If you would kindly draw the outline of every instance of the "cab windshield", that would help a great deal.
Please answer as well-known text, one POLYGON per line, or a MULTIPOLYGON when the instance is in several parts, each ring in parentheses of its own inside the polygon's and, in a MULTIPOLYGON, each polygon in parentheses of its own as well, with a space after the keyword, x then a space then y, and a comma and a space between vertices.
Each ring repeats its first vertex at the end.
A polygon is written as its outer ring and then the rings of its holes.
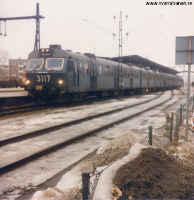
POLYGON ((64 65, 64 59, 62 58, 48 58, 46 61, 46 68, 49 70, 62 70, 64 65))
POLYGON ((26 68, 28 71, 39 70, 42 68, 44 61, 43 59, 39 58, 33 58, 35 59, 30 59, 27 63, 27 67, 26 68))

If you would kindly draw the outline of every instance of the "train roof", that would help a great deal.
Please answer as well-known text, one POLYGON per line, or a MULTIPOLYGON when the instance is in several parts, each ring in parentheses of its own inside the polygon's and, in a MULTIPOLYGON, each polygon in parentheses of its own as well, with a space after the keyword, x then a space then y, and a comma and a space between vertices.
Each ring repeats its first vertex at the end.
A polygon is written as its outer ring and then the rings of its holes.
MULTIPOLYGON (((70 50, 66 50, 62 49, 60 45, 50 45, 48 49, 41 49, 37 57, 37 54, 35 52, 31 52, 28 57, 29 58, 36 58, 40 56, 41 56, 41 52, 46 53, 46 54, 50 52, 52 56, 57 57, 63 57, 77 59, 84 61, 86 61, 93 60, 93 59, 101 62, 101 64, 108 65, 118 65, 118 62, 111 59, 106 59, 101 57, 97 57, 93 54, 89 53, 83 53, 83 54, 78 52, 74 52, 70 50)), ((127 67, 129 66, 124 63, 122 63, 123 67, 127 67)), ((137 66, 133 66, 134 69, 138 67, 137 66)))
MULTIPOLYGON (((62 49, 60 45, 50 45, 48 49, 52 51, 52 56, 61 57, 70 57, 85 60, 87 61, 91 59, 95 59, 99 60, 105 64, 109 63, 116 64, 118 64, 115 62, 120 62, 124 64, 126 64, 132 67, 136 68, 138 67, 147 70, 157 71, 170 74, 176 75, 178 72, 175 70, 166 66, 159 64, 146 58, 142 57, 138 55, 134 55, 118 57, 97 57, 93 54, 87 53, 83 54, 78 52, 73 52, 70 50, 66 50, 62 49)), ((32 51, 29 55, 29 58, 37 57, 35 53, 33 52, 32 51)))
MULTIPOLYGON (((54 46, 55 45, 50 45, 49 47, 49 51, 52 52, 51 56, 54 57, 65 57, 69 58, 69 57, 85 60, 89 60, 89 57, 85 56, 84 54, 72 52, 71 50, 65 50, 60 47, 56 45, 54 46)), ((37 55, 34 51, 29 54, 28 58, 36 58, 41 56, 40 54, 41 52, 41 48, 38 57, 37 55)), ((47 53, 49 53, 47 52, 45 52, 47 53)), ((44 51, 43 52, 44 54, 44 51)))
POLYGON ((151 70, 155 71, 158 71, 171 74, 175 74, 174 75, 178 73, 179 72, 175 70, 166 66, 159 64, 153 61, 138 55, 128 55, 130 56, 125 56, 119 57, 107 58, 115 61, 117 61, 127 64, 134 64, 142 68, 145 68, 145 70, 148 66, 151 70))

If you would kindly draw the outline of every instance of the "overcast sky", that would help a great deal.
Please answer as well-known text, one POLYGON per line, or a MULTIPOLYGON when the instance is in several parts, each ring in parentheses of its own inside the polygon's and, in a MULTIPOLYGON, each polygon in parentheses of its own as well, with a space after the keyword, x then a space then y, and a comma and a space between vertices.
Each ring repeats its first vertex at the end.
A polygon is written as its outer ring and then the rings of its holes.
MULTIPOLYGON (((194 5, 190 6, 150 6, 146 5, 146 0, 39 0, 40 6, 41 14, 45 16, 41 23, 41 47, 46 47, 50 44, 61 44, 64 49, 70 49, 81 52, 92 52, 99 56, 114 56, 118 54, 118 50, 112 36, 114 30, 113 15, 118 16, 121 9, 125 15, 128 15, 127 29, 124 22, 125 31, 129 31, 129 38, 125 42, 124 55, 137 54, 151 59, 162 64, 174 66, 175 37, 183 35, 194 35, 194 5)), ((29 52, 33 49, 34 41, 35 24, 34 21, 13 21, 7 23, 7 37, 0 36, 0 49, 8 52, 10 57, 15 58, 26 58, 29 52)), ((0 17, 16 16, 33 15, 35 12, 36 0, 0 0, 0 17)))

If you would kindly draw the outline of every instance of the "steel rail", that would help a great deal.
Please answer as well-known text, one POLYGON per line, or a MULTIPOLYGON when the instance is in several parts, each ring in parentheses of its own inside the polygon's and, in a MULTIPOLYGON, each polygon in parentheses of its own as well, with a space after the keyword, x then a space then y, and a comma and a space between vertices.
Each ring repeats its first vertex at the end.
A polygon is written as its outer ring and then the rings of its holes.
MULTIPOLYGON (((44 102, 44 101, 37 103, 39 102, 34 102, 31 98, 27 97, 15 97, 1 98, 0 96, 0 117, 1 117, 29 112, 35 111, 40 109, 43 108, 43 109, 50 108, 58 107, 63 106, 76 106, 88 104, 100 101, 103 101, 112 99, 113 97, 109 96, 111 97, 96 98, 98 97, 93 98, 89 97, 84 99, 84 101, 80 99, 77 102, 77 99, 72 99, 74 100, 70 102, 66 100, 62 101, 44 102), (26 105, 20 105, 24 103, 26 103, 26 105), (28 104, 31 103, 31 105, 28 104)), ((137 98, 139 98, 142 96, 138 95, 137 94, 137 98)), ((121 96, 121 98, 125 98, 125 96, 121 96)))
POLYGON ((166 103, 173 98, 172 96, 159 103, 135 113, 127 116, 128 117, 121 118, 118 120, 114 121, 102 126, 89 131, 73 137, 69 139, 56 144, 52 145, 37 152, 20 159, 16 161, 3 166, 0 169, 0 175, 2 175, 18 168, 25 165, 30 162, 35 160, 43 156, 47 155, 56 151, 66 146, 75 143, 73 142, 78 142, 79 140, 84 139, 88 137, 96 134, 100 132, 109 128, 111 128, 117 125, 134 118, 144 113, 162 105, 166 103))
POLYGON ((0 140, 0 147, 10 144, 18 142, 35 137, 46 134, 49 134, 53 132, 54 131, 60 130, 60 129, 75 125, 86 121, 93 120, 93 119, 108 115, 115 113, 120 112, 127 109, 133 108, 134 106, 138 106, 152 101, 161 97, 162 94, 159 94, 159 95, 150 99, 137 103, 125 106, 108 111, 104 112, 98 114, 90 115, 89 116, 77 119, 67 122, 66 122, 56 125, 38 130, 30 132, 20 135, 12 137, 6 139, 0 140))

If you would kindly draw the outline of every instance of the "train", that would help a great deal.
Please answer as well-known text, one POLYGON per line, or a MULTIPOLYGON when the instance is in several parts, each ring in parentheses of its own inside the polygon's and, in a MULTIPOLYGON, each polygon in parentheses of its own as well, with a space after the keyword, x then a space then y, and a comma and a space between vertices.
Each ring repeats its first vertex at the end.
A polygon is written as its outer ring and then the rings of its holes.
POLYGON ((77 96, 79 97, 91 95, 99 96, 129 94, 140 94, 148 92, 153 92, 177 89, 183 85, 183 79, 177 75, 141 68, 135 65, 130 65, 100 57, 97 57, 93 54, 88 53, 82 54, 78 52, 73 52, 70 50, 65 50, 59 45, 50 45, 49 48, 43 48, 38 51, 40 52, 31 52, 28 57, 26 68, 25 77, 23 81, 24 87, 30 95, 46 97, 51 96, 62 96, 67 98, 77 96))

